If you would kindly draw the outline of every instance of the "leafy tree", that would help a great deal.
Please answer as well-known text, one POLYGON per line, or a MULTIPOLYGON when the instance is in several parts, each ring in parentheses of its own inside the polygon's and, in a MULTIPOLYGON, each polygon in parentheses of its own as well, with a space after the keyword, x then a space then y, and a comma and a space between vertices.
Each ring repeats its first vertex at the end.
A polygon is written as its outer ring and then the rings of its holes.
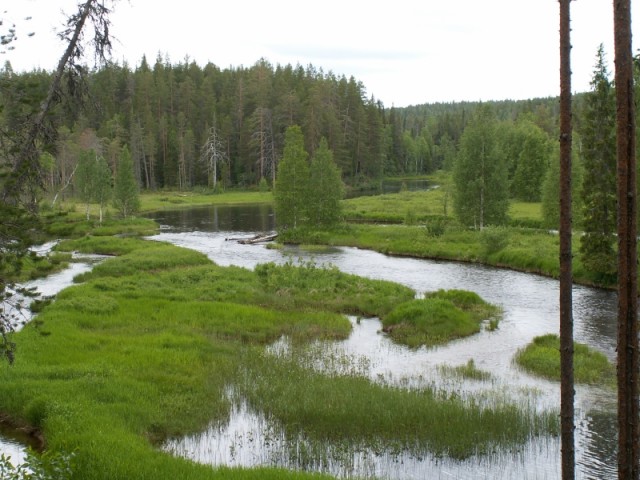
POLYGON ((138 186, 134 175, 133 162, 128 147, 125 145, 122 149, 117 168, 114 185, 114 193, 113 204, 121 216, 125 218, 136 213, 139 209, 140 205, 138 186))
POLYGON ((454 182, 454 209, 459 220, 466 225, 473 225, 481 229, 486 225, 498 225, 506 222, 508 206, 508 185, 507 172, 498 143, 496 134, 497 122, 491 108, 487 105, 481 105, 474 113, 473 118, 463 132, 460 143, 460 150, 454 166, 453 178, 454 182))
POLYGON ((523 201, 536 202, 541 200, 541 188, 549 163, 549 156, 551 152, 551 145, 548 135, 531 121, 525 120, 519 122, 516 126, 517 149, 514 153, 513 163, 514 161, 513 175, 511 182, 511 192, 514 197, 523 201))
POLYGON ((581 132, 584 173, 582 188, 584 234, 581 238, 580 250, 585 267, 598 276, 611 279, 617 273, 616 261, 615 240, 617 211, 616 178, 615 101, 613 87, 605 61, 604 47, 600 45, 597 53, 596 64, 591 83, 591 91, 586 94, 581 132))
POLYGON ((279 164, 275 189, 275 205, 277 222, 281 228, 287 228, 301 226, 307 218, 309 195, 309 166, 307 162, 308 154, 304 147, 304 138, 300 126, 295 125, 286 129, 283 157, 279 164))
POLYGON ((309 191, 308 196, 311 200, 308 211, 310 225, 327 226, 334 225, 339 222, 341 214, 341 202, 343 195, 343 188, 341 174, 334 160, 332 151, 329 149, 327 140, 323 137, 311 161, 310 172, 309 191))

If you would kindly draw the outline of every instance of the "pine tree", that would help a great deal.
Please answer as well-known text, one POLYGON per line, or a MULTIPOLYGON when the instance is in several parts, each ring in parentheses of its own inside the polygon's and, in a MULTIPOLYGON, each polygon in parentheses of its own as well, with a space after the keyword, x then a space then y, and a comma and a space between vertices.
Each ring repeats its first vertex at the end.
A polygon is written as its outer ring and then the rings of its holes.
POLYGON ((310 225, 325 227, 335 225, 340 221, 341 213, 341 200, 343 196, 343 188, 341 174, 334 160, 332 151, 329 149, 327 140, 323 137, 312 159, 310 169, 310 175, 309 196, 312 200, 309 206, 308 216, 310 225))
POLYGON ((286 129, 283 157, 279 164, 275 189, 275 203, 277 224, 282 228, 294 228, 304 224, 307 216, 309 198, 309 167, 307 163, 308 154, 304 148, 304 138, 300 127, 295 125, 286 129))
POLYGON ((466 225, 473 225, 481 229, 487 225, 498 225, 506 222, 508 206, 508 184, 507 171, 503 157, 499 149, 496 133, 497 124, 494 113, 489 106, 481 105, 475 112, 473 118, 465 129, 461 138, 460 150, 454 166, 453 178, 455 187, 454 196, 454 209, 459 220, 466 225))
POLYGON ((119 160, 115 177, 114 190, 114 195, 113 204, 121 216, 125 218, 136 213, 139 209, 140 205, 138 187, 134 174, 133 163, 128 147, 125 145, 122 150, 119 160))
POLYGON ((584 172, 582 189, 584 234, 581 238, 580 252, 584 266, 602 280, 611 279, 616 275, 616 263, 615 240, 617 207, 616 188, 615 96, 605 60, 604 48, 601 44, 597 53, 597 60, 591 83, 592 90, 586 94, 581 136, 584 172))

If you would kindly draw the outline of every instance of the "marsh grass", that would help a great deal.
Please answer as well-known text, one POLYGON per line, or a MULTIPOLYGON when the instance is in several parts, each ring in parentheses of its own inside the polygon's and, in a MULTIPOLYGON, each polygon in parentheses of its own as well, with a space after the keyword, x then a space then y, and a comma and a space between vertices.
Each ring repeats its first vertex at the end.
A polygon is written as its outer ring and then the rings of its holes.
POLYGON ((308 478, 307 474, 271 469, 212 469, 156 451, 155 444, 167 438, 197 431, 216 419, 223 421, 229 414, 230 404, 224 392, 237 381, 248 351, 258 351, 284 335, 299 343, 317 339, 344 339, 352 327, 340 310, 360 309, 360 303, 378 306, 382 311, 389 310, 399 294, 403 298, 412 295, 412 291, 382 282, 355 282, 355 277, 308 265, 302 268, 269 266, 267 285, 275 286, 274 277, 290 283, 283 289, 265 288, 264 279, 244 268, 215 266, 202 254, 173 246, 132 238, 85 237, 65 245, 85 251, 119 252, 122 256, 104 261, 93 273, 84 277, 85 283, 60 291, 55 302, 43 309, 38 320, 47 327, 48 336, 29 324, 15 337, 19 353, 13 366, 0 365, 0 410, 43 430, 51 452, 74 452, 74 478, 91 479, 136 478, 172 479, 229 478, 308 478), (353 285, 354 298, 331 301, 342 294, 344 285, 353 285))
POLYGON ((165 192, 149 192, 141 194, 140 198, 141 202, 141 211, 146 212, 162 210, 177 209, 194 206, 215 205, 239 205, 273 203, 273 198, 272 193, 268 191, 231 191, 220 193, 209 192, 205 193, 191 192, 182 192, 169 191, 165 192))
POLYGON ((358 448, 397 452, 408 451, 416 455, 424 455, 427 451, 439 457, 443 455, 461 459, 476 454, 487 454, 502 448, 511 448, 523 443, 533 435, 541 435, 557 432, 557 419, 555 414, 536 414, 528 408, 499 402, 482 407, 472 400, 463 400, 456 395, 437 394, 430 390, 412 390, 375 384, 364 378, 352 375, 323 375, 303 365, 294 357, 261 356, 245 359, 245 378, 239 391, 256 410, 263 411, 280 422, 293 443, 301 434, 320 443, 339 444, 346 443, 356 452, 358 448))
POLYGON ((358 315, 375 316, 386 314, 396 303, 406 301, 414 297, 415 292, 407 287, 387 281, 366 279, 355 275, 345 274, 333 266, 317 266, 312 261, 296 266, 291 261, 283 265, 271 263, 259 265, 254 270, 265 291, 273 294, 285 304, 295 308, 309 306, 358 315))
POLYGON ((386 223, 408 223, 413 224, 417 222, 423 222, 430 218, 443 216, 443 189, 433 189, 424 191, 403 191, 396 193, 372 196, 364 196, 342 201, 344 218, 348 221, 362 221, 386 223))
POLYGON ((439 366, 439 369, 443 374, 459 378, 482 381, 490 380, 493 376, 488 372, 484 371, 477 368, 473 359, 470 359, 466 364, 455 366, 443 365, 439 366))
POLYGON ((486 302, 473 292, 459 290, 439 291, 427 294, 424 299, 412 300, 401 304, 396 307, 387 315, 381 318, 383 329, 394 341, 413 347, 425 346, 429 347, 445 343, 454 339, 465 337, 479 332, 482 321, 497 317, 500 313, 500 309, 486 302))
MULTIPOLYGON (((424 226, 353 224, 334 229, 330 231, 316 232, 306 230, 290 229, 280 240, 286 243, 317 243, 331 245, 339 245, 370 249, 386 254, 479 263, 532 273, 536 273, 555 278, 559 276, 558 250, 559 240, 557 234, 547 231, 521 228, 503 227, 508 235, 508 244, 498 251, 491 251, 486 248, 481 231, 463 228, 449 223, 434 235, 432 230, 424 226)), ((579 254, 574 260, 574 279, 579 282, 592 284, 596 281, 584 269, 579 254)), ((579 251, 579 235, 574 237, 574 251, 579 251)))
MULTIPOLYGON (((534 338, 533 342, 518 352, 515 359, 517 364, 529 372, 553 380, 560 381, 560 339, 555 333, 534 338)), ((608 360, 605 355, 583 344, 574 342, 574 380, 578 383, 609 385, 615 385, 615 367, 608 360)))

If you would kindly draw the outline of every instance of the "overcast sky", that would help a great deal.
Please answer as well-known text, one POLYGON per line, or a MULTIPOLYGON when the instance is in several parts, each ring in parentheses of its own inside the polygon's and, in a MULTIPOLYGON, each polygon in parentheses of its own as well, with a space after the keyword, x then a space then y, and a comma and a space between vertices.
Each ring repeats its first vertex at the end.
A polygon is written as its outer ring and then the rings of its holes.
MULTIPOLYGON (((559 4, 557 0, 329 0, 310 2, 295 0, 247 0, 205 1, 119 0, 112 16, 112 32, 116 39, 113 59, 135 68, 144 53, 152 64, 159 52, 173 63, 183 62, 187 57, 201 65, 211 62, 221 68, 253 65, 262 57, 274 65, 312 65, 337 75, 353 76, 365 85, 368 97, 372 95, 388 107, 437 102, 518 99, 559 95, 559 4)), ((37 67, 53 69, 65 47, 52 33, 63 21, 62 11, 72 13, 76 0, 2 0, 3 19, 17 23, 19 38, 14 50, 1 54, 0 61, 9 60, 16 71, 37 67), (32 15, 30 22, 22 19, 32 15)), ((610 72, 614 69, 612 0, 579 0, 571 3, 573 91, 588 91, 598 45, 604 43, 610 72)), ((640 9, 636 1, 631 14, 640 21, 640 9)), ((634 41, 640 32, 635 26, 634 41)))

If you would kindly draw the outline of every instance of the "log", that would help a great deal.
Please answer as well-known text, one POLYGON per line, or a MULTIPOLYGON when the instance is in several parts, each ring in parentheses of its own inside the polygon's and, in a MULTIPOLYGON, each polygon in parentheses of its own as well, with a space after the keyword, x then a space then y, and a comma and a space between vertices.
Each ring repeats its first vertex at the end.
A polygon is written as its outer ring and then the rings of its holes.
POLYGON ((225 241, 236 241, 241 244, 254 244, 264 242, 272 241, 277 237, 277 233, 271 233, 269 234, 258 234, 252 237, 248 238, 226 238, 225 241))

